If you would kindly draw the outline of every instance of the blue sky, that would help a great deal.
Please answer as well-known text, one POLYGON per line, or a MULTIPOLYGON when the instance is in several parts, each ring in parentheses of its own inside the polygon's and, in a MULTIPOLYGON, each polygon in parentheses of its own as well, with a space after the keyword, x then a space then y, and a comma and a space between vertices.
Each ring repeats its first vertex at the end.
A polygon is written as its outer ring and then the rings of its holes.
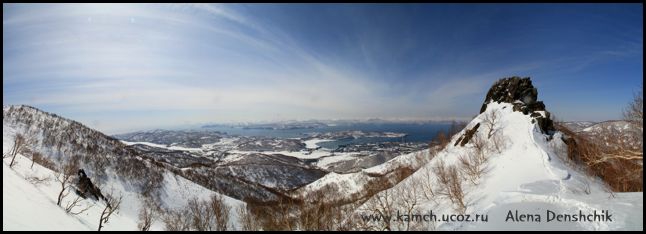
POLYGON ((620 119, 622 110, 643 81, 643 6, 639 4, 371 4, 258 5, 248 4, 3 4, 3 104, 27 104, 77 120, 107 133, 210 122, 231 122, 321 119, 353 119, 374 118, 413 120, 470 118, 476 114, 490 85, 497 79, 514 75, 531 77, 548 109, 562 120, 597 120, 620 119))

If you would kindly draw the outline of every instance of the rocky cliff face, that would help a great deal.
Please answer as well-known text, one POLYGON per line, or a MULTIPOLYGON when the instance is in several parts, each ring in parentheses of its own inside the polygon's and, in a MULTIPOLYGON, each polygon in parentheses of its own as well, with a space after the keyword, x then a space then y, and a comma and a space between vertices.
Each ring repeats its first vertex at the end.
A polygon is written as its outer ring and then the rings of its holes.
POLYGON ((544 103, 542 101, 538 101, 538 91, 532 84, 531 78, 527 77, 522 78, 514 76, 515 77, 504 78, 497 81, 489 90, 486 96, 480 111, 482 114, 486 109, 488 104, 494 102, 504 102, 513 104, 513 110, 521 112, 534 118, 532 121, 536 121, 544 133, 549 133, 554 131, 553 122, 550 117, 550 113, 546 111, 544 103))

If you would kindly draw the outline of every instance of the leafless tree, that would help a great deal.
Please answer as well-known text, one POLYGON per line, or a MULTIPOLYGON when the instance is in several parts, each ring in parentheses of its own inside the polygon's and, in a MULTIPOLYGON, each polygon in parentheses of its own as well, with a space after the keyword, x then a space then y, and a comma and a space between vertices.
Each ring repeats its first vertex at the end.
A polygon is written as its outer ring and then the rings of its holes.
POLYGON ((61 189, 58 195, 57 200, 57 205, 61 206, 61 203, 62 199, 68 195, 67 189, 72 180, 72 178, 75 173, 78 169, 78 164, 74 161, 70 161, 66 163, 64 163, 61 165, 59 170, 55 173, 55 178, 59 183, 61 185, 61 189))
POLYGON ((209 207, 213 213, 215 217, 215 230, 220 231, 227 231, 228 227, 230 208, 224 201, 223 196, 219 194, 213 194, 209 202, 209 207))
POLYGON ((624 115, 624 119, 634 124, 639 130, 643 132, 643 83, 639 90, 633 94, 633 99, 625 109, 623 115, 624 115))
POLYGON ((157 217, 158 212, 159 213, 160 209, 150 198, 146 197, 144 197, 142 202, 142 206, 139 213, 138 218, 139 218, 138 225, 138 229, 142 231, 149 231, 150 228, 153 223, 157 217))
POLYGON ((144 231, 149 231, 150 228, 152 224, 153 218, 151 211, 151 210, 145 207, 143 207, 140 209, 139 216, 138 214, 139 221, 137 226, 139 230, 144 231))
POLYGON ((31 160, 32 158, 32 163, 30 167, 30 169, 33 169, 34 163, 37 161, 41 161, 43 156, 42 155, 40 152, 32 152, 32 155, 31 160))
POLYGON ((395 205, 392 192, 388 189, 376 194, 372 199, 367 202, 368 212, 375 212, 383 218, 381 224, 376 224, 375 228, 382 231, 387 230, 393 230, 392 221, 388 217, 393 217, 396 213, 395 205))
POLYGON ((411 229, 411 221, 410 217, 415 214, 414 213, 417 209, 419 201, 417 192, 418 192, 416 183, 411 182, 411 180, 407 180, 403 182, 404 184, 396 186, 396 190, 397 194, 399 194, 396 205, 398 209, 404 211, 407 216, 408 214, 409 220, 405 224, 405 230, 407 231, 411 229))
POLYGON ((338 186, 334 185, 325 185, 322 189, 317 191, 312 194, 308 194, 307 197, 300 199, 301 201, 297 202, 297 210, 295 213, 298 222, 297 227, 298 230, 338 230, 344 228, 341 227, 347 210, 341 208, 341 206, 333 202, 333 199, 329 199, 331 194, 338 194, 339 192, 338 186))
POLYGON ((74 208, 81 206, 80 202, 83 200, 81 197, 77 196, 73 201, 67 203, 67 204, 65 207, 65 212, 69 214, 77 215, 82 213, 90 209, 94 205, 86 205, 85 208, 82 209, 78 211, 73 211, 74 208))
POLYGON ((257 231, 261 229, 261 225, 258 219, 253 215, 248 206, 249 205, 242 205, 237 208, 237 212, 240 222, 242 231, 257 231))
POLYGON ((23 150, 26 145, 26 139, 22 134, 19 133, 15 135, 13 147, 10 149, 9 156, 13 157, 10 163, 10 169, 14 164, 16 155, 23 150))
POLYGON ((250 209, 248 204, 246 205, 242 205, 237 208, 238 218, 239 221, 240 219, 240 223, 242 231, 257 231, 261 229, 260 221, 256 218, 255 218, 250 209))
POLYGON ((165 230, 170 231, 186 231, 190 230, 192 217, 191 216, 188 209, 180 209, 178 210, 171 210, 167 211, 163 217, 163 221, 165 226, 165 230))
POLYGON ((118 197, 113 195, 113 194, 112 190, 110 193, 105 195, 105 199, 106 205, 101 214, 99 222, 98 231, 102 231, 100 230, 104 227, 103 225, 109 222, 109 218, 116 212, 120 209, 121 201, 122 201, 122 197, 120 194, 118 197))
POLYGON ((213 217, 213 213, 212 210, 208 209, 196 198, 194 198, 189 201, 188 206, 190 213, 192 217, 192 229, 199 231, 212 231, 211 227, 210 222, 213 217))
MULTIPOLYGON (((163 219, 167 230, 178 231, 188 230, 207 231, 225 231, 229 229, 229 224, 230 207, 225 203, 222 195, 216 194, 203 201, 197 198, 190 199, 187 206, 183 209, 173 210, 167 212, 163 219)), ((153 211, 144 207, 140 213, 140 223, 139 228, 143 230, 151 224, 153 218, 149 217, 153 211)), ((246 217, 241 217, 241 219, 247 219, 255 221, 258 217, 251 213, 245 213, 246 217)))

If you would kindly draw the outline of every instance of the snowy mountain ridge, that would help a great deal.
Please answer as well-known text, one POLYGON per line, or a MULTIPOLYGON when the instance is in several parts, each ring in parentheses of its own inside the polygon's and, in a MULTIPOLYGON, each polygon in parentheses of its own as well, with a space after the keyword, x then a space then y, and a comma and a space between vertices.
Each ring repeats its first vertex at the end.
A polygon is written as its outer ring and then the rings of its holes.
POLYGON ((449 144, 416 172, 392 188, 380 192, 363 204, 355 213, 355 217, 363 217, 377 213, 382 217, 404 213, 409 215, 422 214, 431 211, 436 214, 487 215, 489 221, 459 222, 401 222, 396 221, 388 222, 364 221, 363 227, 370 227, 375 230, 561 230, 643 230, 642 214, 643 193, 613 193, 600 179, 589 176, 567 157, 567 146, 564 142, 562 133, 554 130, 544 105, 536 102, 537 93, 528 78, 515 80, 511 78, 501 80, 492 87, 479 114, 459 133, 453 136, 449 144), (587 214, 605 211, 612 213, 613 221, 581 222, 546 222, 548 210, 555 214, 574 215, 580 212, 587 214), (517 213, 533 218, 531 222, 519 222, 517 213))
MULTIPOLYGON (((3 107, 3 155, 7 155, 12 150, 16 136, 21 135, 28 139, 28 147, 17 154, 15 164, 10 168, 11 156, 3 160, 3 230, 96 230, 101 212, 107 205, 101 201, 82 199, 72 212, 82 212, 77 215, 66 213, 63 208, 79 197, 70 188, 65 190, 68 195, 61 202, 61 207, 57 206, 57 196, 61 190, 61 185, 55 178, 61 178, 60 172, 63 166, 71 162, 76 162, 100 188, 104 194, 111 194, 122 199, 119 212, 104 226, 104 230, 138 230, 137 223, 139 213, 144 206, 151 201, 164 210, 171 210, 185 207, 192 198, 204 200, 217 193, 192 182, 143 157, 137 152, 126 148, 124 144, 115 139, 84 126, 77 122, 27 106, 3 107), (50 163, 47 167, 37 164, 31 165, 32 154, 38 152, 50 163), (40 217, 51 222, 42 222, 27 217, 40 217)), ((224 202, 234 209, 245 204, 238 200, 224 196, 224 202)), ((159 220, 151 225, 151 230, 164 230, 163 223, 159 220)), ((230 226, 237 225, 236 216, 232 215, 230 226)))
MULTIPOLYGON (((355 157, 353 153, 334 155, 330 152, 310 151, 311 155, 300 152, 245 151, 233 150, 206 153, 213 146, 230 142, 218 134, 194 136, 189 132, 174 132, 154 131, 158 143, 121 141, 86 127, 77 122, 27 106, 3 106, 3 155, 10 155, 18 135, 27 138, 28 147, 18 152, 15 165, 11 157, 3 157, 3 204, 3 230, 51 229, 68 230, 95 230, 99 216, 107 205, 97 200, 82 200, 73 210, 85 209, 78 216, 64 211, 64 207, 79 197, 72 191, 58 206, 55 199, 61 187, 56 181, 65 165, 76 162, 104 192, 122 197, 122 209, 105 226, 105 230, 136 230, 142 209, 151 201, 166 213, 153 224, 151 230, 198 229, 186 226, 172 228, 172 222, 160 221, 169 215, 190 225, 187 214, 176 210, 189 207, 193 198, 205 201, 214 195, 225 194, 224 203, 231 207, 229 227, 240 231, 241 220, 257 219, 266 222, 250 230, 294 229, 409 230, 643 230, 643 192, 614 192, 603 180, 591 175, 571 157, 567 133, 557 130, 544 103, 538 100, 538 92, 528 78, 511 77, 496 82, 488 92, 479 114, 446 142, 424 150, 398 155, 382 163, 343 173, 332 172, 318 168, 336 157, 355 157), (301 214, 335 217, 329 225, 308 227, 310 220, 294 226, 277 218, 309 217, 301 214), (402 215, 409 217, 425 215, 430 211, 441 220, 397 220, 402 215), (595 217, 596 213, 612 220, 572 221, 572 217, 595 217), (183 139, 202 148, 189 148, 173 145, 175 139, 183 139), (243 217, 234 210, 246 206, 254 214, 243 217), (41 154, 45 163, 30 166, 37 153, 41 154), (475 220, 442 220, 446 217, 480 217, 475 220), (48 219, 34 223, 30 218, 48 219), (570 221, 555 221, 557 216, 570 221), (312 166, 312 159, 321 160, 312 166), (338 211, 330 206, 342 207, 338 211)), ((631 130, 621 123, 606 122, 587 126, 579 132, 600 133, 604 130, 631 130)), ((323 139, 293 142, 309 149, 323 139)), ((251 149, 260 141, 243 142, 251 149)))

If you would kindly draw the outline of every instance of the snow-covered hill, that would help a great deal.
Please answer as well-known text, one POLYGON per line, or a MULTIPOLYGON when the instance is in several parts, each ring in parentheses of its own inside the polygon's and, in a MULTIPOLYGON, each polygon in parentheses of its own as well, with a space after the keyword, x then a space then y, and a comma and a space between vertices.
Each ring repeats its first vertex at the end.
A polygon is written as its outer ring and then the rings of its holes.
POLYGON ((632 124, 624 120, 615 120, 613 121, 606 121, 594 124, 582 129, 579 133, 587 136, 597 141, 602 142, 605 147, 615 148, 616 147, 621 147, 625 149, 629 149, 635 151, 643 151, 643 134, 642 130, 637 128, 632 124))
MULTIPOLYGON (((436 229, 445 230, 606 230, 643 230, 643 193, 612 193, 602 181, 587 175, 567 158, 567 146, 562 139, 562 133, 550 130, 549 121, 541 120, 550 117, 543 107, 538 110, 529 108, 536 100, 535 93, 533 98, 518 97, 518 81, 505 84, 493 84, 504 92, 498 96, 515 98, 501 102, 487 98, 480 114, 473 119, 464 130, 454 136, 449 144, 424 166, 412 175, 390 189, 382 191, 363 204, 356 212, 353 222, 364 221, 363 229, 420 230, 436 229), (417 220, 409 222, 395 220, 398 210, 399 214, 424 215, 431 211, 441 219, 443 214, 447 215, 468 214, 472 220, 477 215, 488 215, 488 222, 442 221, 433 222, 417 220), (576 222, 557 222, 548 218, 548 210, 558 214, 570 215, 600 213, 605 210, 611 214, 612 221, 576 222), (392 222, 362 220, 368 216, 392 216, 392 222), (451 179, 452 167, 457 172, 455 179, 451 179)), ((530 80, 527 90, 533 89, 530 80)))
POLYGON ((346 203, 359 200, 371 194, 390 187, 399 182, 426 163, 433 154, 428 150, 423 150, 418 152, 401 155, 394 158, 382 164, 361 170, 357 172, 341 174, 340 173, 330 172, 323 177, 293 192, 293 196, 305 198, 319 192, 325 191, 326 195, 326 202, 338 204, 346 203))
MULTIPOLYGON (((11 157, 3 158, 3 230, 97 230, 100 213, 106 205, 102 200, 84 199, 68 213, 63 208, 77 197, 73 192, 63 199, 61 206, 56 204, 61 185, 55 179, 62 166, 75 161, 102 190, 123 197, 120 211, 111 218, 103 230, 136 230, 140 212, 148 200, 155 202, 164 213, 188 223, 192 222, 187 214, 174 212, 188 206, 192 197, 204 201, 221 190, 238 199, 224 196, 224 203, 231 207, 229 225, 240 230, 241 220, 270 221, 268 227, 258 226, 252 229, 282 229, 276 224, 285 225, 273 211, 288 211, 287 217, 298 220, 302 217, 297 212, 324 214, 314 218, 329 217, 335 210, 321 204, 343 207, 346 213, 332 214, 337 217, 328 227, 364 230, 643 230, 643 192, 615 193, 600 179, 590 175, 568 156, 567 136, 556 130, 543 103, 537 100, 538 93, 529 80, 515 77, 501 80, 492 86, 479 113, 464 129, 453 136, 447 145, 397 156, 382 164, 346 174, 321 171, 309 164, 315 156, 319 163, 336 159, 320 155, 289 155, 285 153, 255 152, 200 155, 208 147, 192 148, 201 144, 190 133, 172 134, 174 138, 185 138, 194 143, 183 145, 122 142, 70 120, 26 106, 7 106, 3 108, 3 155, 10 154, 16 136, 21 135, 28 139, 28 147, 17 154, 15 164, 10 168, 11 157), (315 206, 291 210, 275 204, 274 196, 297 198, 282 200, 289 204, 300 199, 315 206), (236 208, 245 205, 259 209, 239 218, 236 208), (52 163, 30 165, 35 151, 52 163), (594 214, 600 214, 595 221, 561 221, 566 218, 595 218, 594 214), (262 201, 261 207, 248 199, 243 202, 241 197, 262 201)), ((630 126, 610 122, 587 126, 579 131, 603 136, 605 130, 629 132, 630 126)), ((168 229, 159 216, 150 230, 168 229)), ((296 229, 309 227, 288 224, 285 228, 296 229)), ((311 148, 312 144, 302 143, 303 147, 311 148)))
MULTIPOLYGON (((63 199, 60 206, 56 205, 61 186, 55 179, 61 166, 71 161, 77 162, 104 194, 112 193, 116 197, 122 197, 120 209, 104 226, 104 230, 137 230, 138 215, 146 199, 153 200, 161 209, 169 211, 185 207, 191 199, 206 200, 216 193, 143 158, 135 152, 128 152, 122 143, 73 121, 26 106, 10 106, 3 109, 3 155, 7 155, 13 146, 16 135, 20 134, 31 140, 25 150, 17 154, 14 165, 10 168, 11 157, 3 158, 3 230, 97 230, 101 213, 106 205, 102 200, 83 199, 71 212, 78 212, 91 207, 77 215, 67 214, 63 208, 78 196, 68 188, 69 195, 63 199), (45 158, 53 163, 47 167, 36 164, 32 167, 31 154, 38 151, 45 158)), ((245 203, 238 200, 224 196, 224 203, 231 207, 230 226, 236 228, 238 224, 235 209, 245 203)), ((160 230, 165 229, 160 217, 157 217, 150 230, 160 230)))

